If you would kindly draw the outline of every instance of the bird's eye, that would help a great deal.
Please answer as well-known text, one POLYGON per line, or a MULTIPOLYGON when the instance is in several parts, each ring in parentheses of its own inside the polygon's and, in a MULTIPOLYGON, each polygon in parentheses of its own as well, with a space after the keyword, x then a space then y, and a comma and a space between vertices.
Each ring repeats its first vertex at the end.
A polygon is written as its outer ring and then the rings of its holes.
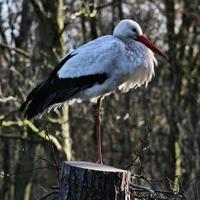
POLYGON ((137 33, 137 32, 136 28, 132 28, 132 30, 133 32, 137 33))

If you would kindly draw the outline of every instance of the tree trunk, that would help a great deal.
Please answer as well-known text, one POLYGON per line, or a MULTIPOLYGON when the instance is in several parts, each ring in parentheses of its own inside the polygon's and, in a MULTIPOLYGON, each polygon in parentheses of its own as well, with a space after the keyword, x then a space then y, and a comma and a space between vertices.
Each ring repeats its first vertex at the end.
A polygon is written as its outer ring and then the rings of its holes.
POLYGON ((72 162, 68 161, 63 163, 60 172, 60 183, 59 200, 70 200, 74 199, 79 200, 130 200, 130 194, 129 185, 131 181, 131 173, 127 171, 109 166, 100 164, 85 162, 72 162))
MULTIPOLYGON (((41 63, 45 63, 45 59, 50 64, 53 66, 56 66, 58 61, 56 56, 63 57, 64 53, 64 34, 59 34, 62 32, 64 24, 63 9, 63 0, 57 0, 53 3, 50 1, 35 0, 31 0, 33 6, 37 15, 39 21, 38 34, 37 39, 38 37, 38 43, 39 49, 35 47, 35 55, 40 55, 40 57, 33 60, 38 62, 38 66, 41 66, 41 63), (41 4, 44 7, 42 11, 39 5, 41 4), (45 52, 46 57, 42 56, 45 52), (56 52, 52 47, 55 47, 56 52), (45 14, 48 13, 49 15, 45 14)), ((60 120, 63 124, 59 127, 60 133, 63 149, 65 159, 69 160, 73 160, 72 141, 69 130, 69 118, 68 107, 66 104, 61 111, 60 120)), ((45 68, 44 73, 45 78, 47 70, 45 68)))
POLYGON ((63 105, 62 112, 62 116, 61 120, 62 122, 61 127, 62 129, 61 133, 62 137, 62 147, 64 152, 67 159, 68 160, 73 160, 74 158, 73 152, 72 149, 72 140, 70 135, 69 126, 69 108, 66 104, 64 107, 63 105))

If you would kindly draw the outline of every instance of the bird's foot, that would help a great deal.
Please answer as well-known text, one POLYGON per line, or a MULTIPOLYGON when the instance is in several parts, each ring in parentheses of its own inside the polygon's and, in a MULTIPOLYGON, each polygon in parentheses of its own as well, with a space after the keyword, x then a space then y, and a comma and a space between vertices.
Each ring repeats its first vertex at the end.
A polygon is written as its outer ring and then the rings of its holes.
POLYGON ((103 166, 103 161, 98 159, 96 163, 98 164, 102 164, 103 166))

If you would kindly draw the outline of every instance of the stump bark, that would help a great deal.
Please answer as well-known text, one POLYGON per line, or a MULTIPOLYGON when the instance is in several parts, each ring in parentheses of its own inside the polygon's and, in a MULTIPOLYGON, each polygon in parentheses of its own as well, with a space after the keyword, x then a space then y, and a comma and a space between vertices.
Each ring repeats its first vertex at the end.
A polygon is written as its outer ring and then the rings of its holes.
POLYGON ((60 183, 59 196, 58 200, 130 200, 130 194, 129 185, 131 181, 131 173, 125 170, 119 169, 107 165, 85 162, 77 162, 67 161, 62 164, 60 171, 60 175, 59 179, 60 183))

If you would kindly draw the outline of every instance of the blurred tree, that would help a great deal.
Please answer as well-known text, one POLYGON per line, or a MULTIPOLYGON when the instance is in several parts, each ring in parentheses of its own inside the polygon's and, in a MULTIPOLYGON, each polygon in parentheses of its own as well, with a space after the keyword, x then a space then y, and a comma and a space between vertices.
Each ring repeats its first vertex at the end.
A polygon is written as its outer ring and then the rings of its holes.
MULTIPOLYGON (((159 61, 159 66, 156 70, 156 75, 147 88, 142 87, 122 95, 117 91, 104 100, 103 121, 102 131, 103 135, 103 144, 104 162, 122 168, 129 166, 133 172, 146 177, 165 180, 169 179, 173 182, 165 181, 165 188, 177 189, 173 183, 181 185, 181 192, 188 190, 188 194, 192 199, 197 199, 199 182, 195 180, 189 188, 190 180, 194 179, 200 175, 200 160, 200 94, 200 40, 199 36, 200 28, 199 0, 183 0, 141 1, 131 0, 79 0, 75 1, 69 0, 58 0, 54 1, 42 0, 19 1, 7 0, 0 3, 0 78, 1 82, 0 95, 0 199, 10 200, 35 199, 46 193, 50 186, 57 183, 57 176, 55 166, 55 156, 58 161, 69 159, 96 161, 96 151, 92 112, 87 102, 74 106, 65 106, 35 121, 31 122, 23 119, 18 109, 28 93, 41 80, 45 79, 58 62, 59 59, 65 55, 64 51, 67 51, 104 34, 112 34, 113 29, 120 19, 129 18, 139 21, 145 34, 167 51, 169 62, 159 61)), ((138 184, 146 184, 141 179, 138 184)))

